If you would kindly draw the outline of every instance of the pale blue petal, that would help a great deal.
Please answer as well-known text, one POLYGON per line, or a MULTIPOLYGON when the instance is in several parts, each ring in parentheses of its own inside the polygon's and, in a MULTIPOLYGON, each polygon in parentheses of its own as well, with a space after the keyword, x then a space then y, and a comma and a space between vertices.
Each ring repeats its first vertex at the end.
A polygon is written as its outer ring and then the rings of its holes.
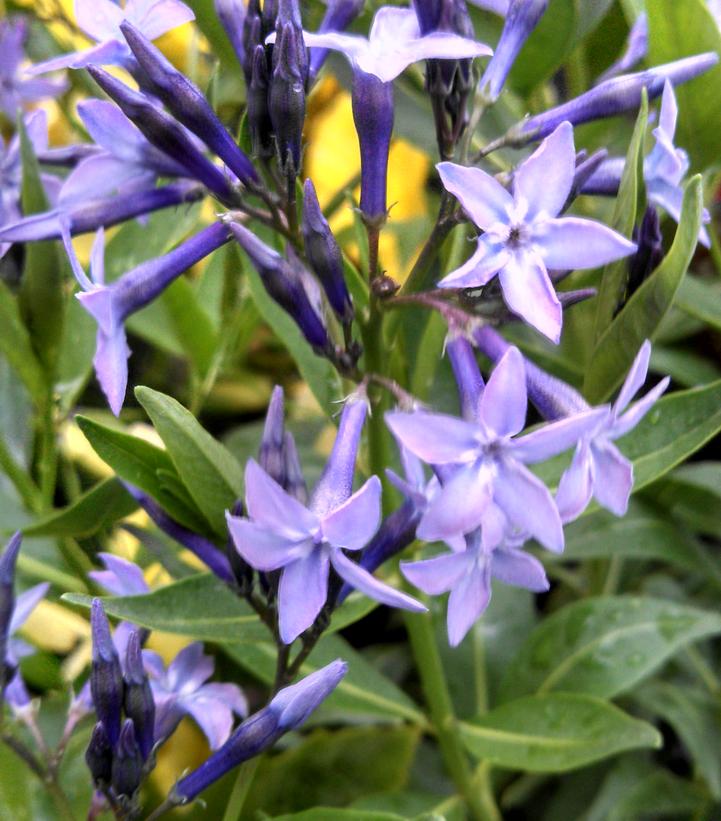
POLYGON ((437 285, 442 288, 472 288, 481 287, 489 282, 508 261, 510 254, 503 243, 492 242, 485 234, 477 239, 477 247, 473 254, 465 263, 443 278, 437 285))
POLYGON ((233 704, 238 705, 245 702, 237 686, 230 684, 210 684, 202 687, 196 692, 179 699, 179 706, 194 719, 206 737, 210 748, 214 750, 219 748, 228 738, 232 730, 234 722, 234 715, 233 704))
POLYGON ((498 549, 493 552, 491 560, 491 570, 493 577, 506 584, 524 588, 534 592, 540 593, 548 590, 550 586, 543 566, 540 561, 530 554, 522 550, 516 549, 498 549))
POLYGON ((468 215, 479 228, 486 230, 499 223, 509 224, 509 213, 514 205, 512 196, 493 176, 475 167, 466 167, 450 162, 442 162, 436 166, 445 188, 458 199, 468 215))
POLYGON ((392 411, 385 414, 386 423, 397 440, 425 462, 431 464, 443 464, 466 461, 474 458, 478 451, 480 434, 477 426, 452 416, 421 411, 410 413, 392 411))
POLYGON ((368 543, 380 524, 381 512, 381 484, 378 476, 372 476, 364 485, 345 502, 325 517, 322 521, 322 531, 325 538, 331 545, 351 550, 360 550, 368 543))
POLYGON ((513 436, 522 430, 525 424, 527 408, 527 394, 524 361, 517 347, 510 347, 493 369, 480 399, 480 418, 485 427, 499 437, 513 436))
POLYGON ((534 224, 533 229, 532 241, 542 257, 547 268, 559 270, 570 270, 599 267, 636 252, 636 245, 608 227, 598 222, 576 217, 563 217, 534 224))
POLYGON ((592 443, 590 447, 594 463, 594 495, 599 504, 617 516, 623 516, 627 511, 628 503, 633 485, 633 466, 618 450, 615 446, 609 443, 592 443))
POLYGON ((214 674, 214 661, 212 657, 204 654, 203 644, 199 642, 193 642, 182 649, 168 666, 166 677, 167 688, 180 695, 188 695, 194 692, 209 678, 214 674))
POLYGON ((195 15, 189 6, 177 0, 128 0, 125 7, 125 16, 148 40, 154 40, 171 30, 195 19, 195 15))
POLYGON ((624 435, 638 424, 668 387, 670 383, 670 377, 665 377, 650 391, 641 399, 635 403, 625 414, 615 421, 609 433, 609 438, 614 439, 624 435))
POLYGON ((458 470, 443 486, 440 492, 430 501, 417 530, 417 537, 426 541, 446 540, 471 531, 481 524, 487 505, 491 502, 493 482, 492 467, 480 460, 458 470))
POLYGON ((540 215, 554 217, 559 214, 567 199, 574 181, 575 171, 575 154, 573 129, 570 123, 564 122, 550 135, 545 139, 531 156, 519 166, 514 176, 514 193, 516 200, 525 202, 528 206, 527 219, 530 222, 540 215))
POLYGON ((329 558, 326 550, 316 549, 305 558, 292 563, 283 569, 280 581, 278 597, 279 603, 279 629, 281 640, 287 645, 312 625, 326 601, 329 570, 329 558))
POLYGON ((111 0, 74 0, 74 10, 78 26, 90 38, 96 41, 101 41, 119 36, 119 27, 125 15, 121 6, 111 0))
POLYGON ((272 530, 268 525, 233 516, 226 514, 228 528, 238 553, 255 569, 265 572, 276 570, 307 555, 313 548, 313 541, 308 536, 290 540, 286 535, 280 535, 272 530))
POLYGON ((246 503, 249 516, 255 521, 265 525, 274 532, 285 537, 290 541, 300 541, 316 530, 320 524, 318 518, 287 492, 264 471, 254 459, 249 459, 246 465, 245 474, 246 503))
POLYGON ((425 612, 428 608, 410 596, 395 589, 375 578, 358 564, 352 561, 339 550, 333 550, 331 554, 331 563, 340 577, 352 587, 370 598, 392 607, 396 607, 414 612, 425 612))
POLYGON ((98 382, 107 399, 110 408, 117 417, 120 413, 126 392, 128 375, 127 362, 130 352, 128 347, 124 328, 121 324, 116 328, 114 334, 108 335, 99 327, 96 338, 96 351, 93 362, 98 382))
POLYGON ((8 635, 11 635, 19 629, 25 622, 35 608, 47 593, 50 586, 50 583, 40 583, 25 591, 16 597, 15 606, 10 621, 8 635))
POLYGON ((550 339, 557 344, 560 339, 562 322, 562 309, 542 259, 535 253, 515 252, 499 274, 499 278, 505 302, 511 310, 550 339))
POLYGON ((461 579, 451 592, 448 600, 447 621, 449 644, 453 647, 457 646, 485 610, 491 598, 490 571, 490 564, 486 560, 461 579))
POLYGON ((651 352, 651 343, 647 338, 644 342, 638 352, 625 379, 617 399, 613 405, 613 411, 617 416, 624 411, 624 410, 644 384, 647 375, 651 352))
POLYGON ((509 445, 514 458, 528 464, 539 462, 559 454, 575 446, 584 435, 590 435, 602 428, 609 418, 609 410, 607 406, 597 408, 570 416, 555 422, 545 424, 531 433, 516 439, 509 445))
POLYGON ((471 554, 464 551, 455 553, 445 554, 428 559, 410 562, 404 561, 400 563, 401 572, 413 585, 429 595, 438 595, 449 591, 458 584, 461 578, 469 572, 470 566, 475 559, 471 554))
POLYGON ((570 465, 562 475, 556 495, 556 502, 562 521, 566 523, 575 520, 586 508, 590 502, 593 494, 594 480, 594 464, 589 445, 586 441, 581 441, 577 447, 570 465))

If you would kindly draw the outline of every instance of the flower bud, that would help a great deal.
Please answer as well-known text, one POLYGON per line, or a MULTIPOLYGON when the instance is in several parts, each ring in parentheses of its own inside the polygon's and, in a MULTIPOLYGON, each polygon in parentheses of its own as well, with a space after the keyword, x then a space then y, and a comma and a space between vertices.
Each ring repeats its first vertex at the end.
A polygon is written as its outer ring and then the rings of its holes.
POLYGON ((92 777, 94 785, 99 786, 109 785, 111 779, 113 755, 111 746, 102 722, 98 722, 93 729, 89 743, 85 753, 85 760, 92 777))
POLYGON ((100 600, 95 598, 91 605, 92 660, 90 678, 92 698, 96 713, 104 728, 109 742, 113 748, 119 739, 124 685, 119 659, 111 636, 109 624, 100 600))
POLYGON ((7 651, 11 620, 15 606, 14 584, 16 564, 22 541, 22 534, 18 530, 10 539, 0 559, 0 710, 5 683, 11 678, 11 671, 6 668, 7 651))
POLYGON ((361 186, 360 209, 366 219, 375 220, 385 219, 387 209, 386 202, 388 160, 394 117, 393 86, 378 79, 375 75, 356 70, 353 77, 352 96, 352 108, 355 126, 359 142, 361 161, 361 186))
POLYGON ((322 213, 312 181, 307 179, 304 185, 304 198, 302 224, 305 251, 312 270, 318 278, 335 313, 343 323, 351 323, 354 314, 352 301, 344 279, 342 253, 326 219, 322 213))
POLYGON ((481 79, 479 89, 484 98, 490 102, 495 102, 499 96, 508 75, 521 49, 545 12, 548 5, 548 0, 511 0, 500 39, 481 79))
POLYGON ((236 195, 223 171, 204 156, 182 126, 142 94, 132 90, 114 77, 98 67, 89 66, 87 70, 104 91, 114 100, 123 112, 138 128, 148 141, 161 150, 185 168, 191 176, 201 182, 223 203, 232 206, 236 199, 236 195))
POLYGON ((214 0, 215 11, 236 55, 241 67, 245 68, 245 61, 246 53, 243 40, 243 33, 246 14, 246 9, 243 0, 214 0))
POLYGON ((153 748, 154 740, 155 704, 149 680, 143 666, 140 631, 134 630, 130 635, 127 646, 126 655, 124 704, 126 716, 133 722, 137 744, 144 762, 147 760, 153 748))
POLYGON ((274 66, 271 78, 269 97, 269 111, 275 137, 278 160, 283 174, 290 178, 295 178, 299 172, 301 159, 301 141, 305 115, 305 77, 303 72, 304 66, 301 57, 305 52, 302 34, 289 21, 282 25, 273 52, 273 62, 274 66))
POLYGON ((202 765, 179 781, 174 788, 174 803, 187 803, 236 766, 270 747, 285 733, 299 728, 319 705, 336 687, 347 671, 347 664, 340 660, 336 660, 295 684, 281 690, 267 706, 241 723, 224 745, 210 756, 202 765))
POLYGON ((314 308, 297 269, 275 251, 270 248, 245 227, 231 221, 230 228, 235 238, 244 250, 255 267, 268 294, 292 317, 311 346, 319 353, 330 351, 331 345, 324 322, 321 317, 314 308))
POLYGON ((663 240, 658 213, 653 206, 649 206, 645 212, 640 227, 634 231, 634 240, 637 244, 638 249, 629 262, 629 273, 626 298, 630 297, 657 267, 663 258, 663 240))
POLYGON ((136 738, 133 721, 130 719, 126 719, 121 730, 118 742, 114 748, 111 775, 111 784, 116 795, 131 798, 135 795, 141 783, 143 770, 143 759, 136 738))
POLYGON ((262 21, 263 41, 271 33, 276 30, 276 24, 278 13, 278 0, 264 0, 262 8, 262 13, 261 17, 262 21))
POLYGON ((252 64, 255 52, 259 44, 263 49, 264 55, 266 51, 263 38, 262 28, 262 24, 259 7, 257 12, 253 11, 253 6, 258 4, 249 4, 243 27, 243 40, 244 60, 242 64, 244 71, 246 82, 246 88, 250 87, 252 75, 252 64))
POLYGON ((213 151, 220 157, 243 184, 248 185, 259 182, 259 178, 250 160, 240 149, 197 86, 171 64, 160 51, 136 28, 126 20, 119 26, 143 73, 143 77, 150 89, 167 107, 177 120, 195 134, 213 151))
POLYGON ((284 489, 292 496, 306 506, 308 499, 308 492, 295 440, 292 434, 286 431, 284 438, 285 470, 286 479, 284 489))
POLYGON ((284 399, 283 390, 280 386, 276 386, 273 391, 267 412, 259 452, 258 462, 268 475, 284 488, 286 479, 285 470, 285 459, 284 448, 285 442, 284 419, 284 399))
POLYGON ((273 128, 268 107, 269 81, 266 50, 263 45, 257 45, 253 51, 250 72, 250 80, 247 97, 247 116, 251 137, 254 156, 269 159, 273 154, 273 128))
MULTIPOLYGON (((232 537, 229 535, 226 544, 226 555, 240 595, 245 595, 246 592, 252 590, 253 576, 253 569, 241 556, 235 547, 232 537)), ((234 517, 243 517, 243 504, 240 500, 232 507, 231 514, 234 517)))

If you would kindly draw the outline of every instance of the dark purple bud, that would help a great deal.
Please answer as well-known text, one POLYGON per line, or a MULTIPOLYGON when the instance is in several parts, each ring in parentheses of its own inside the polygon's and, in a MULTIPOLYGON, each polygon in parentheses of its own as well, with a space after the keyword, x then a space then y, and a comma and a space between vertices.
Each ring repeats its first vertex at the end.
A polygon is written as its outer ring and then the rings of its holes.
MULTIPOLYGON (((526 380, 529 397, 541 415, 547 420, 551 421, 588 410, 588 405, 580 394, 576 390, 559 378, 549 375, 528 359, 524 357, 526 380)), ((511 346, 497 331, 488 326, 478 326, 473 333, 473 338, 479 349, 494 362, 498 361, 511 346)))
POLYGON ((79 162, 104 151, 101 147, 92 143, 81 143, 73 145, 49 148, 41 152, 37 152, 37 159, 40 164, 61 167, 74 168, 79 162))
POLYGON ((205 192, 203 187, 194 182, 182 181, 170 185, 72 206, 62 211, 58 210, 32 215, 0 229, 0 242, 25 242, 60 238, 62 234, 62 223, 66 223, 72 236, 93 232, 102 227, 109 227, 165 208, 193 202, 202 198, 205 192))
POLYGON ((244 60, 242 63, 246 82, 246 88, 250 88, 252 64, 256 48, 260 45, 266 53, 263 35, 260 11, 256 13, 251 11, 251 7, 249 5, 243 27, 243 38, 244 60))
POLYGON ((276 23, 278 12, 278 0, 264 0, 261 14, 263 33, 263 41, 271 33, 276 30, 276 23))
POLYGON ((263 158, 271 158, 274 152, 273 143, 273 129, 268 105, 269 85, 269 79, 266 50, 263 45, 257 45, 252 53, 252 58, 250 70, 250 80, 247 96, 247 116, 251 137, 254 155, 263 158))
POLYGON ((584 189, 584 187, 607 159, 608 153, 605 149, 599 149, 589 157, 585 157, 585 153, 578 152, 576 160, 576 168, 573 183, 566 203, 564 209, 568 207, 571 203, 584 189))
POLYGON ((285 441, 284 418, 284 397, 283 390, 280 386, 276 386, 273 391, 266 415, 264 429, 259 449, 258 462, 268 475, 272 477, 280 486, 285 487, 285 456, 284 449, 285 441))
POLYGON ((172 803, 184 804, 190 801, 233 768, 272 746, 284 733, 300 728, 310 715, 335 688, 347 671, 347 663, 336 660, 295 684, 281 690, 267 706, 241 723, 223 746, 215 752, 197 769, 181 779, 176 785, 173 792, 172 803))
POLYGON ((119 26, 143 73, 143 80, 148 84, 150 91, 158 97, 178 120, 201 139, 231 170, 244 185, 258 184, 259 178, 250 160, 243 152, 217 116, 199 88, 174 67, 156 47, 136 28, 126 20, 119 26))
MULTIPOLYGON (((229 536, 226 543, 226 555, 238 589, 241 595, 244 595, 252 589, 253 579, 253 569, 240 555, 236 548, 232 538, 229 536)), ((243 502, 239 500, 233 507, 230 514, 235 517, 243 517, 243 502)))
POLYGON ((630 260, 627 293, 627 298, 634 293, 643 282, 657 267, 663 258, 663 241, 658 214, 654 207, 649 206, 645 212, 639 229, 635 230, 633 238, 637 245, 637 251, 630 260))
POLYGON ((361 161, 361 186, 360 209, 366 219, 377 221, 385 219, 387 209, 386 204, 387 174, 388 160, 394 117, 393 88, 392 83, 385 83, 373 75, 355 69, 353 77, 352 96, 352 107, 355 126, 359 141, 361 161))
POLYGON ((575 125, 601 118, 612 116, 638 108, 641 102, 642 90, 646 87, 649 101, 661 95, 666 81, 670 80, 674 86, 687 81, 707 71, 717 63, 719 58, 715 52, 707 52, 678 60, 643 71, 610 79, 593 88, 576 98, 540 114, 530 117, 510 130, 503 140, 505 144, 519 146, 544 138, 554 131, 562 122, 568 121, 575 125))
POLYGON ((198 558, 220 579, 229 583, 233 581, 233 574, 226 558, 223 554, 212 542, 182 526, 173 519, 151 498, 129 483, 123 483, 128 492, 132 495, 158 528, 174 540, 188 549, 198 558))
POLYGON ((296 29, 302 30, 302 25, 301 12, 298 0, 278 0, 277 5, 276 30, 287 23, 291 23, 296 29))
POLYGON ((270 83, 269 100, 269 111, 275 137, 278 160, 283 174, 287 177, 295 178, 300 170, 301 156, 301 141, 305 115, 305 78, 303 61, 300 56, 306 54, 302 34, 290 22, 285 22, 280 29, 278 38, 273 51, 273 69, 270 83))
POLYGON ((479 403, 484 387, 484 382, 475 355, 474 349, 466 337, 460 332, 451 329, 446 345, 446 352, 450 360, 458 390, 462 418, 471 421, 478 420, 479 403))
POLYGON ((85 753, 85 760, 92 777, 93 784, 100 787, 109 785, 111 780, 113 755, 111 746, 102 722, 98 722, 93 729, 89 743, 85 753))
POLYGON ((102 722, 110 744, 114 747, 119 739, 124 685, 119 658, 111 636, 109 624, 101 601, 95 597, 91 605, 92 659, 90 680, 93 702, 98 719, 102 722))
POLYGON ((223 203, 232 206, 236 199, 236 194, 222 170, 204 156, 182 126, 166 113, 142 94, 133 90, 103 70, 95 66, 89 66, 87 70, 104 91, 114 100, 126 116, 134 123, 149 142, 164 152, 187 170, 189 175, 201 182, 223 203))
POLYGON ((231 222, 230 227, 235 238, 246 253, 256 269, 267 292, 294 320, 309 343, 318 353, 331 351, 331 345, 324 322, 313 306, 297 268, 264 243, 245 227, 237 223, 231 222))
POLYGON ((499 96, 508 75, 521 49, 545 12, 548 5, 548 0, 511 0, 500 39, 481 79, 479 86, 480 93, 490 102, 494 102, 499 96))
POLYGON ((141 636, 138 630, 131 632, 128 642, 126 653, 124 702, 126 716, 133 721, 136 739, 143 761, 147 760, 153 748, 154 738, 155 710, 155 704, 152 691, 148 677, 144 669, 142 655, 141 636))
POLYGON ((350 323, 354 317, 353 305, 345 282, 342 255, 340 248, 321 210, 312 181, 308 177, 304 185, 304 198, 302 224, 305 251, 312 270, 319 279, 331 306, 342 323, 350 323))
POLYGON ((311 508, 317 515, 322 516, 340 506, 351 496, 357 456, 362 431, 368 410, 368 399, 363 389, 359 389, 347 399, 342 412, 333 448, 325 467, 312 495, 311 508))
POLYGON ((241 67, 245 68, 245 58, 246 52, 244 46, 243 33, 246 16, 246 9, 243 0, 214 0, 215 11, 223 27, 236 55, 241 67))
MULTIPOLYGON (((414 541, 417 528, 423 514, 423 509, 418 506, 413 499, 405 499, 401 506, 383 520, 379 528, 369 543, 362 551, 359 562, 360 566, 371 573, 391 558, 399 553, 414 541)), ((336 601, 339 606, 354 589, 345 582, 336 601)))
MULTIPOLYGON (((329 0, 325 14, 318 29, 318 33, 335 32, 343 32, 363 10, 365 0, 329 0)), ((311 79, 315 77, 326 60, 329 50, 322 48, 311 48, 310 52, 309 71, 311 79)))
POLYGON ((0 559, 0 711, 2 707, 2 696, 5 684, 10 677, 6 668, 7 651, 11 619, 15 606, 14 584, 17 559, 22 541, 22 533, 18 530, 10 539, 0 559))
POLYGON ((118 741, 114 748, 111 775, 111 783, 114 793, 119 796, 133 797, 140 786, 143 772, 143 759, 136 738, 133 721, 128 718, 123 724, 118 741))
POLYGON ((584 194, 614 196, 617 194, 625 165, 625 158, 621 157, 609 157, 604 160, 594 171, 592 175, 584 182, 580 192, 584 194))
POLYGON ((597 294, 597 290, 591 287, 591 288, 578 289, 570 291, 559 291, 557 294, 559 301, 564 310, 581 302, 594 298, 597 294))
POLYGON ((285 472, 286 479, 284 489, 292 496, 305 505, 308 503, 308 491, 294 437, 290 432, 286 432, 284 438, 285 472))

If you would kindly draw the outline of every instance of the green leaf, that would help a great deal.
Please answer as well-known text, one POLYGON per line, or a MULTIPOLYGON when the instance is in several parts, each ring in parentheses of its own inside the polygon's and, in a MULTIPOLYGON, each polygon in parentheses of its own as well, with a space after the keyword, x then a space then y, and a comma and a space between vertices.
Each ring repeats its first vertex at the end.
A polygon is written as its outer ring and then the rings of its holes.
POLYGON ((654 501, 659 507, 697 532, 712 536, 721 536, 721 521, 717 513, 721 506, 721 462, 694 462, 680 467, 662 481, 653 486, 654 501))
POLYGON ((643 818, 659 819, 667 816, 672 819, 700 817, 699 813, 704 812, 708 806, 708 796, 702 788, 665 770, 658 769, 623 792, 619 800, 607 815, 603 816, 603 821, 637 821, 643 818))
MULTIPOLYGON (((337 635, 324 636, 301 667, 300 676, 308 675, 340 657, 349 663, 349 670, 332 695, 324 702, 321 711, 346 721, 351 719, 407 721, 425 726, 425 718, 411 699, 385 676, 379 672, 345 641, 337 635)), ((269 685, 273 683, 277 651, 274 644, 267 642, 240 646, 226 645, 224 649, 234 660, 255 677, 269 685)))
POLYGON ((567 605, 545 619, 531 634, 506 672, 503 687, 503 696, 506 701, 527 693, 563 690, 610 698, 625 691, 648 676, 686 645, 721 632, 721 618, 718 614, 658 599, 627 596, 610 596, 581 600, 567 605))
POLYGON ((589 696, 570 693, 552 693, 525 697, 500 706, 475 721, 461 724, 462 739, 471 755, 496 765, 529 772, 565 772, 631 749, 661 747, 661 735, 649 724, 630 717, 612 704, 589 696))
POLYGON ((34 352, 29 334, 22 320, 16 299, 11 294, 4 282, 0 281, 0 326, 3 330, 0 334, 0 349, 9 363, 17 373, 36 404, 41 405, 45 400, 45 378, 42 367, 34 352))
POLYGON ((688 570, 700 570, 699 558, 692 540, 672 523, 657 516, 638 505, 634 505, 622 519, 604 511, 598 511, 573 522, 565 528, 566 544, 563 554, 544 553, 544 560, 548 562, 576 562, 591 559, 606 559, 616 556, 626 559, 664 562, 688 570))
MULTIPOLYGON (((672 0, 646 0, 649 25, 649 65, 657 65, 704 52, 721 52, 721 36, 718 25, 706 3, 701 0, 686 0, 682 3, 672 0)), ((675 88, 679 109, 676 143, 688 151, 694 170, 702 170, 719 162, 718 135, 721 130, 721 101, 718 90, 721 80, 721 66, 717 65, 700 76, 675 88)))
MULTIPOLYGON (((644 88, 642 101, 627 154, 623 173, 610 224, 618 232, 627 238, 631 238, 637 215, 642 207, 645 197, 643 177, 644 143, 648 118, 648 98, 644 88)), ((597 340, 611 323, 616 309, 622 299, 628 276, 628 258, 623 258, 606 266, 603 270, 598 295, 596 299, 595 337, 597 340)))
POLYGON ((315 354, 293 320, 267 293, 257 272, 252 265, 245 265, 249 290, 261 316, 283 343, 296 363, 301 375, 308 385, 324 411, 330 417, 337 409, 336 403, 343 393, 339 376, 329 361, 315 354))
POLYGON ((693 759, 695 770, 703 777, 716 801, 721 800, 721 722, 716 700, 708 693, 686 685, 682 686, 670 682, 652 681, 643 685, 634 695, 639 705, 669 723, 674 729, 693 759))
MULTIPOLYGON (((63 327, 64 305, 63 279, 60 258, 54 241, 28 242, 25 247, 25 260, 20 292, 20 308, 36 353, 50 378, 54 373, 63 327)), ((22 118, 17 121, 21 149, 22 171, 22 214, 27 215, 48 210, 49 206, 41 180, 39 166, 22 118)))
MULTIPOLYGON (((267 638, 268 630, 246 603, 237 596, 221 581, 211 574, 197 574, 158 589, 148 594, 123 597, 104 597, 102 601, 108 614, 117 618, 127 620, 146 628, 184 635, 193 639, 220 643, 261 641, 267 638)), ((70 593, 62 597, 66 602, 90 608, 92 598, 86 595, 70 593)))
MULTIPOLYGON (((418 728, 406 726, 390 727, 352 727, 336 731, 316 730, 300 743, 272 758, 265 758, 259 766, 244 808, 245 817, 254 818, 259 811, 274 816, 303 809, 305 818, 322 818, 326 812, 317 805, 333 807, 334 818, 353 818, 358 810, 338 810, 361 796, 401 788, 407 779, 419 738, 418 728)), ((377 819, 377 813, 371 812, 360 815, 377 819)))
POLYGON ((163 293, 163 302, 176 335, 184 351, 197 372, 201 377, 206 375, 213 362, 213 358, 218 342, 218 335, 211 319, 198 302, 194 288, 187 279, 180 277, 163 293))
POLYGON ((708 324, 716 330, 721 330, 721 284, 692 276, 687 276, 681 284, 676 301, 676 306, 687 314, 708 324))
POLYGON ((703 210, 701 177, 697 176, 690 180, 685 190, 680 222, 670 251, 654 272, 634 293, 599 339, 589 362, 583 392, 592 404, 605 400, 622 381, 644 340, 652 338, 672 304, 683 277, 694 254, 703 210))
POLYGON ((22 529, 26 536, 61 536, 86 537, 91 536, 133 512, 138 507, 137 503, 116 478, 110 478, 102 481, 80 496, 73 504, 55 511, 22 529))
POLYGON ((406 817, 388 812, 347 809, 332 807, 314 807, 314 808, 296 813, 286 814, 274 817, 273 821, 400 821, 407 821, 406 817))
POLYGON ((243 479, 241 467, 227 449, 204 430, 192 414, 173 398, 146 387, 137 387, 134 394, 148 414, 155 428, 165 444, 179 476, 200 510, 218 535, 227 535, 224 510, 231 509, 242 494, 243 479))

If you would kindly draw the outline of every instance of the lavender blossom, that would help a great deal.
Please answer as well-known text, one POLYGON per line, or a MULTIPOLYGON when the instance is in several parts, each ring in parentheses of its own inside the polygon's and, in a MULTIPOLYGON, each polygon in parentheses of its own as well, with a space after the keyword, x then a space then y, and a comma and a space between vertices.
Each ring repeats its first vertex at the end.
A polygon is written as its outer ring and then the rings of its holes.
POLYGON ((441 479, 442 489, 430 502, 417 531, 418 538, 430 541, 455 537, 482 526, 484 548, 489 549, 499 544, 503 534, 492 515, 496 507, 501 510, 512 527, 530 534, 551 551, 561 552, 564 543, 561 519, 547 487, 524 466, 542 461, 575 445, 583 434, 595 429, 609 414, 607 407, 588 411, 543 427, 522 437, 515 436, 524 428, 527 402, 524 361, 519 351, 512 347, 498 362, 481 396, 476 417, 472 422, 425 411, 386 413, 386 422, 401 444, 425 462, 445 468, 441 479))
POLYGON ((496 522, 495 527, 503 533, 500 543, 494 546, 485 545, 481 528, 477 529, 466 536, 464 549, 423 560, 411 562, 401 562, 401 571, 411 583, 430 596, 450 592, 447 610, 447 625, 449 644, 456 647, 489 605, 491 594, 491 578, 496 578, 505 583, 540 593, 548 590, 550 586, 541 562, 522 548, 525 536, 513 534, 500 510, 492 505, 488 515, 496 522))
POLYGON ((31 74, 40 74, 66 67, 77 69, 93 65, 118 65, 129 69, 134 67, 133 57, 123 38, 120 27, 125 19, 138 28, 149 40, 153 40, 173 29, 195 19, 193 11, 179 0, 127 0, 124 7, 112 0, 75 0, 75 18, 80 29, 89 39, 96 42, 95 46, 48 60, 32 67, 31 74))
MULTIPOLYGON (((646 379, 651 350, 651 343, 646 340, 639 351, 618 396, 609 413, 580 437, 571 465, 562 476, 556 497, 556 502, 564 522, 572 521, 582 513, 593 497, 604 507, 620 517, 625 514, 633 484, 633 466, 612 442, 616 439, 622 437, 637 425, 667 388, 670 380, 667 376, 630 408, 626 410, 633 396, 640 390, 646 379)), ((590 406, 577 391, 558 378, 548 374, 530 361, 525 362, 525 371, 528 394, 540 413, 548 420, 562 420, 588 413, 590 406)), ((478 347, 492 359, 497 360, 505 356, 510 347, 500 335, 488 326, 476 330, 473 336, 478 347)))
POLYGON ((421 36, 418 20, 413 10, 382 6, 375 15, 368 39, 355 35, 331 32, 313 34, 303 32, 306 46, 328 48, 340 51, 349 59, 354 69, 353 92, 353 114, 361 152, 361 209, 365 217, 373 221, 384 220, 386 212, 386 181, 388 154, 393 123, 393 99, 391 82, 412 63, 432 58, 455 59, 469 58, 492 53, 485 45, 452 33, 436 32, 421 36))
POLYGON ((155 703, 155 744, 162 744, 174 731, 185 715, 191 716, 205 734, 211 749, 217 749, 227 741, 233 727, 234 715, 247 716, 247 702, 241 691, 236 685, 228 683, 205 683, 214 673, 214 662, 211 656, 204 655, 202 643, 195 642, 182 649, 166 669, 160 656, 152 651, 143 651, 144 666, 149 676, 155 703))
POLYGON ((575 217, 558 217, 572 187, 575 173, 575 153, 572 126, 563 122, 516 171, 511 194, 491 175, 478 168, 470 168, 446 162, 437 166, 445 188, 458 198, 467 214, 484 233, 479 237, 477 250, 464 265, 445 277, 439 284, 443 288, 472 288, 485 285, 498 274, 504 299, 511 310, 555 342, 559 342, 562 323, 562 308, 548 274, 548 269, 593 268, 631 254, 636 246, 611 229, 597 222, 575 217))
POLYGON ((121 196, 91 200, 87 202, 66 203, 62 208, 54 208, 50 211, 32 215, 15 221, 9 220, 7 225, 0 228, 0 243, 27 242, 61 238, 66 231, 72 236, 89 233, 124 222, 130 219, 147 215, 157 210, 193 202, 204 196, 205 191, 202 186, 190 181, 182 181, 173 184, 137 192, 126 192, 121 196))
POLYGON ((507 11, 501 36, 492 58, 489 62, 480 81, 479 90, 482 96, 489 102, 495 102, 499 96, 509 73, 518 55, 526 41, 537 25, 548 7, 548 0, 511 0, 507 11))
POLYGON ((246 8, 243 0, 214 0, 214 8, 241 66, 245 69, 246 53, 243 41, 243 28, 246 16, 246 8))
POLYGON ((302 271, 301 261, 295 260, 295 265, 266 245, 245 227, 235 222, 230 222, 229 226, 234 237, 246 253, 256 269, 267 292, 294 320, 309 343, 315 350, 322 353, 331 350, 331 345, 324 322, 314 303, 313 295, 309 291, 309 275, 302 271))
POLYGON ((18 531, 12 536, 0 558, 0 700, 8 677, 6 670, 6 662, 8 654, 9 637, 11 630, 11 622, 15 608, 15 599, 14 588, 16 564, 22 541, 22 534, 18 531))
POLYGON ((57 97, 67 89, 68 85, 64 80, 30 78, 26 76, 22 66, 25 60, 24 44, 27 38, 27 22, 19 18, 6 18, 0 22, 0 96, 0 110, 10 119, 14 121, 18 112, 26 105, 57 97))
MULTIPOLYGON (((678 223, 680 219, 683 196, 682 181, 689 168, 688 156, 684 150, 675 146, 673 141, 676 127, 678 111, 674 91, 670 81, 666 81, 664 85, 658 125, 653 131, 655 143, 651 151, 644 161, 643 170, 647 196, 650 203, 664 210, 678 223)), ((615 194, 618 190, 625 162, 624 158, 615 157, 607 159, 583 186, 582 193, 615 194)), ((702 224, 697 240, 706 247, 710 247, 710 238, 706 229, 702 224)), ((703 223, 710 223, 710 213, 704 208, 703 223)))
POLYGON ((220 157, 244 185, 258 184, 259 178, 249 159, 238 146, 200 90, 168 61, 160 51, 129 21, 124 21, 120 28, 142 71, 143 84, 165 104, 173 115, 220 157))
POLYGON ((87 576, 111 595, 116 596, 127 596, 142 595, 148 593, 150 589, 145 579, 141 568, 134 563, 110 553, 100 552, 98 556, 107 569, 100 571, 90 571, 87 576))
POLYGON ((104 279, 104 232, 99 230, 93 246, 90 263, 91 277, 87 277, 76 256, 67 229, 63 233, 63 240, 75 276, 82 289, 77 298, 98 323, 97 344, 94 362, 97 378, 113 412, 118 415, 121 409, 127 384, 127 360, 130 354, 123 323, 128 316, 146 306, 185 271, 231 239, 226 225, 218 222, 204 229, 164 256, 144 262, 107 286, 104 279))
POLYGON ((628 35, 625 49, 621 57, 610 66, 596 81, 596 85, 626 72, 631 69, 646 56, 648 49, 648 19, 646 13, 642 12, 638 15, 631 28, 628 35))
POLYGON ((641 72, 618 76, 601 83, 578 97, 537 115, 532 116, 512 128, 503 138, 485 149, 486 153, 493 148, 502 145, 512 145, 518 147, 543 138, 550 134, 561 124, 567 121, 575 125, 601 118, 610 117, 639 107, 644 87, 651 101, 662 94, 667 79, 674 84, 683 83, 707 71, 717 63, 719 58, 715 52, 706 52, 654 67, 641 72))
POLYGON ((197 769, 180 779, 173 789, 169 804, 186 804, 229 771, 244 761, 269 748, 284 734, 300 728, 310 715, 335 688, 347 671, 347 664, 339 659, 305 677, 299 682, 279 691, 266 707, 251 716, 240 725, 224 745, 213 754, 197 769))
POLYGON ((344 408, 332 453, 307 507, 292 497, 251 459, 247 462, 245 476, 247 518, 227 516, 229 531, 241 556, 252 566, 264 572, 282 569, 278 594, 279 630, 282 641, 288 645, 313 624, 327 599, 330 567, 334 568, 339 577, 372 598, 388 605, 413 610, 425 610, 421 604, 374 578, 358 564, 347 557, 343 550, 358 551, 365 547, 379 526, 381 485, 378 477, 372 477, 353 495, 352 487, 356 456, 367 408, 365 397, 357 394, 349 399, 344 408))
POLYGON ((143 94, 133 90, 103 70, 91 65, 88 70, 92 77, 117 104, 122 111, 138 128, 151 144, 166 154, 187 170, 187 175, 203 183, 213 195, 226 205, 234 204, 236 196, 233 186, 227 176, 203 154, 196 142, 179 123, 143 94))

